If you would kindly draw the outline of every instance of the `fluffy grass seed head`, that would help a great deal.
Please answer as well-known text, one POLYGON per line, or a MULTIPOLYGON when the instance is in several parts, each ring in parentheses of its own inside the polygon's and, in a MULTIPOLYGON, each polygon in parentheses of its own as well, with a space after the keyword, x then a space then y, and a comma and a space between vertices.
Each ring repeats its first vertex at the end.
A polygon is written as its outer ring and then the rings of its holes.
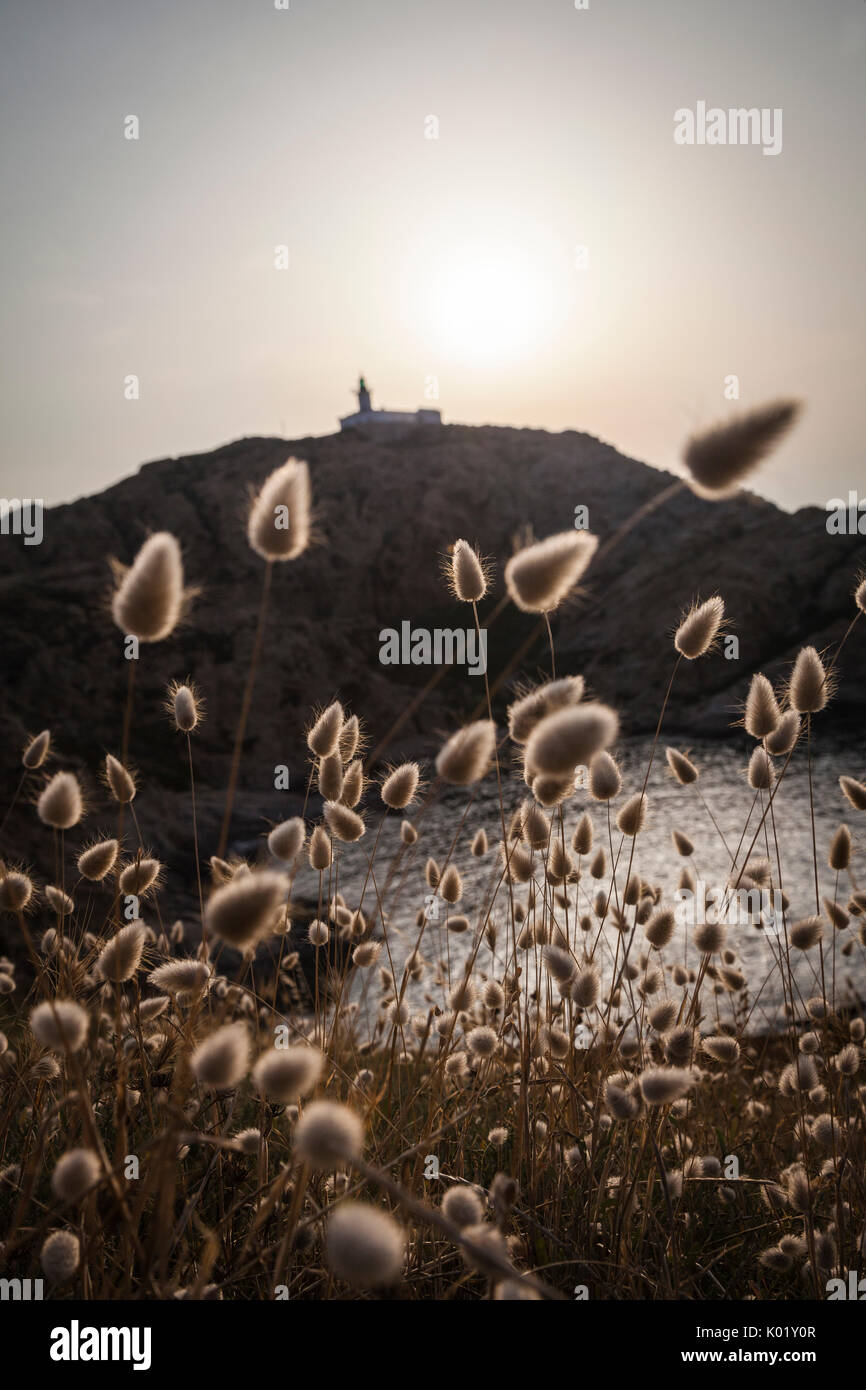
POLYGON ((48 1236, 42 1246, 40 1253, 40 1262, 45 1275, 50 1283, 58 1285, 69 1282, 77 1272, 80 1261, 80 1247, 78 1238, 69 1230, 57 1230, 48 1236))
POLYGON ((343 763, 338 751, 321 759, 318 766, 317 783, 318 791, 324 801, 336 801, 341 798, 344 784, 343 763))
POLYGON ((242 1153, 249 1156, 259 1154, 261 1143, 261 1130, 251 1127, 238 1132, 234 1137, 235 1142, 242 1153))
POLYGON ((758 1259, 761 1266, 775 1273, 785 1273, 792 1268, 792 1256, 779 1247, 770 1247, 761 1252, 758 1259))
POLYGON ((120 873, 118 882, 121 893, 127 895, 142 896, 159 883, 162 874, 163 866, 156 858, 144 857, 132 861, 125 865, 120 873))
POLYGON ((593 965, 585 965, 578 970, 571 983, 570 992, 571 999, 579 1008, 588 1009, 594 1006, 599 999, 601 987, 601 980, 598 968, 593 965))
POLYGON ((22 764, 25 769, 30 770, 38 769, 45 761, 49 755, 51 742, 51 733, 50 729, 45 729, 26 743, 22 756, 22 764))
POLYGON ((744 712, 744 724, 747 731, 752 737, 761 740, 774 732, 778 727, 781 716, 781 711, 770 681, 761 673, 755 673, 751 681, 744 712))
POLYGON ((791 708, 799 714, 816 713, 826 706, 829 694, 827 677, 823 663, 814 646, 806 646, 798 653, 788 686, 788 697, 791 708))
POLYGON ((136 919, 126 924, 117 931, 114 936, 102 949, 96 962, 95 972, 101 979, 114 984, 120 984, 130 979, 139 970, 146 937, 146 929, 142 920, 136 919))
POLYGON ((284 906, 289 886, 288 878, 282 873, 265 869, 240 876, 217 888, 210 897, 205 910, 205 921, 208 931, 230 946, 241 951, 250 950, 272 930, 277 912, 284 906))
POLYGON ((54 912, 61 916, 70 915, 74 910, 74 900, 61 889, 53 885, 46 885, 44 892, 47 903, 54 912))
POLYGON ((653 912, 645 928, 645 936, 650 945, 657 950, 662 950, 672 939, 675 926, 675 916, 673 910, 665 907, 660 907, 653 912))
POLYGON ((122 763, 111 754, 107 754, 105 762, 105 780, 114 799, 120 804, 128 804, 134 799, 136 792, 136 786, 135 779, 122 763))
POLYGON ((689 785, 697 781, 699 774, 698 769, 688 757, 672 747, 666 747, 666 759, 672 776, 682 785, 689 785))
POLYGON ((640 1109, 640 1100, 637 1095, 617 1084, 612 1079, 608 1079, 605 1084, 604 1091, 605 1104, 615 1120, 626 1121, 634 1119, 640 1109))
POLYGON ((311 492, 308 466, 305 461, 290 457, 286 463, 274 470, 267 478, 250 506, 247 525, 247 537, 251 548, 265 560, 282 562, 296 559, 307 549, 311 538, 311 492))
POLYGON ((679 830, 675 829, 672 832, 672 839, 678 854, 682 857, 687 858, 692 856, 694 852, 694 845, 691 839, 679 830))
POLYGON ((548 808, 556 807, 573 795, 575 791, 574 772, 568 775, 557 777, 551 774, 542 774, 534 775, 531 780, 532 795, 541 806, 548 808))
POLYGON ((748 766, 747 778, 749 785, 753 790, 760 791, 770 790, 774 780, 774 769, 770 757, 762 746, 758 746, 753 749, 748 766))
POLYGON ((149 982, 157 988, 177 997, 180 1001, 192 1000, 203 995, 212 978, 212 968, 207 962, 193 959, 169 961, 151 971, 148 977, 149 982))
POLYGON ((344 769, 342 792, 339 799, 345 805, 353 809, 360 800, 364 789, 364 773, 363 762, 359 759, 354 759, 344 769))
POLYGON ((343 706, 339 701, 333 701, 316 718, 307 735, 307 744, 309 749, 316 757, 324 758, 339 751, 340 740, 345 718, 343 706))
POLYGON ((514 1279, 503 1279, 496 1283, 492 1298, 496 1301, 541 1301, 541 1296, 524 1279, 516 1278, 514 1279))
POLYGON ((689 1025, 678 1025, 666 1034, 664 1041, 666 1059, 675 1066, 685 1067, 691 1062, 694 1050, 695 1036, 694 1031, 689 1025))
POLYGON ((777 726, 775 730, 766 736, 765 745, 768 752, 773 756, 787 756, 793 748, 799 735, 801 722, 799 713, 792 709, 782 712, 777 726))
POLYGON ((57 1162, 51 1177, 51 1186, 58 1199, 65 1202, 73 1202, 78 1200, 92 1187, 98 1182, 101 1174, 101 1166, 97 1154, 92 1150, 80 1147, 68 1150, 57 1162))
POLYGON ((681 620, 675 635, 674 644, 679 654, 689 660, 696 660, 712 649, 721 628, 725 616, 724 602, 720 596, 716 595, 701 603, 695 602, 681 620))
POLYGON ((833 1066, 840 1074, 850 1077, 856 1075, 860 1067, 862 1058, 860 1049, 855 1044, 847 1044, 833 1057, 833 1066))
POLYGON ((654 1007, 649 1014, 649 1020, 652 1027, 658 1034, 666 1034, 672 1030, 676 1022, 678 1011, 677 1004, 670 999, 654 1007))
POLYGON ((79 1051, 86 1041, 89 1025, 89 1017, 85 1009, 71 1000, 56 999, 38 1004, 30 1013, 30 1027, 38 1043, 43 1047, 59 1053, 79 1051))
POLYGON ((327 924, 317 919, 310 922, 307 932, 307 937, 310 944, 316 948, 320 948, 328 945, 330 938, 330 930, 327 924))
POLYGON ((522 838, 530 847, 539 849, 546 848, 550 835, 550 821, 543 811, 535 802, 527 800, 523 804, 520 811, 522 838))
POLYGON ((582 856, 589 854, 592 848, 594 831, 592 821, 587 812, 583 812, 577 822, 572 837, 572 848, 577 855, 582 856))
POLYGON ((142 1022, 149 1022, 161 1015, 169 1006, 171 1001, 166 995, 160 996, 158 995, 141 1001, 139 1005, 139 1011, 142 1022))
POLYGON ((442 874, 439 884, 439 893, 443 901, 453 905, 459 902, 463 894, 462 876, 455 865, 449 864, 442 874))
POLYGON ((698 950, 704 954, 714 954, 720 952, 724 947, 726 936, 726 929, 723 923, 716 922, 703 922, 697 924, 694 931, 694 941, 698 950))
POLYGON ((546 716, 536 725, 527 742, 525 752, 525 764, 534 773, 557 777, 563 777, 573 773, 576 767, 589 765, 593 758, 616 739, 618 732, 617 714, 609 707, 595 701, 559 709, 546 716))
POLYGON ((292 865, 303 847, 306 836, 306 829, 304 819, 298 816, 289 819, 273 827, 268 836, 268 847, 272 855, 285 864, 292 865))
POLYGON ((444 1216, 455 1225, 461 1228, 475 1225, 483 1221, 484 1207, 476 1188, 460 1183, 449 1188, 442 1199, 442 1209, 444 1216))
POLYGON ((789 929, 789 937, 790 945, 799 950, 806 951, 812 948, 820 942, 823 936, 823 926, 820 918, 816 916, 803 919, 793 924, 789 929))
POLYGON ((520 550, 508 562, 505 569, 505 579, 509 594, 517 607, 526 612, 548 613, 556 609, 578 582, 590 563, 598 545, 597 537, 585 531, 569 531, 556 534, 520 550))
POLYGON ((269 1101, 282 1104, 293 1103, 313 1090, 321 1075, 324 1064, 323 1054, 316 1048, 305 1044, 300 1044, 284 1048, 273 1048, 263 1053, 255 1064, 252 1075, 255 1086, 269 1101))
POLYGON ((494 1056, 498 1049, 498 1037, 495 1029, 486 1025, 479 1025, 468 1033, 466 1040, 468 1049, 473 1058, 485 1060, 494 1056))
POLYGON ((338 742, 338 750, 344 763, 349 763, 355 758, 362 741, 361 736, 360 721, 356 715, 351 715, 344 719, 338 742))
POLYGON ((648 799, 645 793, 638 792, 633 794, 622 806, 617 816, 617 825, 621 833, 629 837, 636 837, 645 825, 648 803, 648 799))
POLYGON ((701 1046, 703 1051, 714 1060, 725 1066, 731 1066, 738 1060, 740 1053, 740 1048, 736 1038, 723 1034, 702 1038, 701 1046))
POLYGON ((183 682, 173 681, 167 691, 167 705, 177 731, 187 734, 193 732, 202 721, 204 716, 203 701, 194 681, 183 682))
POLYGON ((605 749, 593 757, 589 765, 589 793, 593 800, 605 802, 612 800, 619 795, 622 784, 621 772, 613 756, 605 749))
POLYGON ((521 744, 525 743, 536 726, 542 718, 558 709, 579 703, 584 694, 584 679, 580 676, 570 676, 546 682, 529 690, 517 698, 507 709, 509 734, 513 741, 521 744))
POLYGON ((191 1067, 196 1080, 207 1090, 222 1091, 233 1089, 240 1083, 249 1070, 250 1048, 249 1036, 245 1023, 236 1022, 218 1028, 200 1043, 192 1054, 191 1067))
POLYGON ((297 1156, 318 1170, 326 1170, 341 1162, 350 1162, 361 1155, 364 1136, 364 1127, 360 1116, 347 1106, 330 1100, 321 1100, 312 1102, 305 1110, 295 1129, 295 1147, 297 1156))
POLYGON ((415 799, 420 778, 420 768, 416 762, 404 762, 390 772, 382 784, 381 795, 383 803, 392 810, 403 810, 415 799))
POLYGON ((850 919, 849 913, 839 904, 824 896, 822 903, 826 914, 830 922, 836 929, 841 931, 848 926, 850 919))
POLYGON ((149 536, 140 549, 131 567, 126 569, 116 563, 113 567, 118 581, 112 600, 112 617, 124 635, 137 637, 139 641, 147 643, 164 640, 172 633, 181 618, 189 595, 184 592, 184 578, 180 547, 176 538, 168 532, 159 532, 149 536))
POLYGON ((382 951, 382 941, 361 941, 360 945, 352 953, 352 964, 360 970, 367 970, 376 963, 382 951))
POLYGON ((712 501, 732 495, 742 483, 793 425, 801 409, 800 403, 793 400, 780 400, 755 409, 694 436, 687 442, 684 457, 691 487, 699 495, 712 501))
POLYGON ((452 785, 467 786, 481 780, 488 771, 495 751, 496 735, 496 726, 491 720, 478 720, 463 727, 448 739, 441 749, 436 759, 436 771, 442 780, 452 785))
POLYGON ((576 964, 571 952, 553 944, 544 945, 542 954, 545 965, 548 971, 560 985, 567 985, 575 974, 576 964))
POLYGON ((32 899, 34 890, 32 881, 28 875, 20 870, 11 869, 0 876, 0 909, 15 913, 23 912, 32 899))
POLYGON ((472 1243, 472 1250, 466 1245, 461 1246, 461 1254, 467 1267, 483 1272, 489 1277, 501 1277, 501 1264, 508 1259, 508 1245, 504 1236, 493 1224, 481 1222, 474 1225, 462 1228, 464 1237, 472 1243))
POLYGON ((332 860, 332 852, 330 838, 324 826, 320 824, 315 826, 310 839, 308 854, 309 861, 311 868, 318 872, 323 872, 329 868, 332 860))
POLYGON ((337 801, 327 801, 324 807, 324 817, 330 831, 334 838, 345 843, 353 843, 362 837, 365 833, 366 828, 364 822, 360 816, 350 808, 337 801))
POLYGON ((84 811, 81 789, 77 779, 71 772, 63 771, 56 773, 48 782, 40 794, 37 805, 37 810, 40 820, 55 829, 67 830, 77 824, 82 818, 84 811))
POLYGON ((851 833, 847 825, 842 824, 837 829, 832 838, 828 856, 829 867, 835 871, 840 872, 847 870, 851 861, 852 840, 851 833))
POLYGON ((418 838, 418 832, 409 820, 402 820, 401 825, 400 834, 402 843, 407 846, 414 844, 418 838))
POLYGON ((671 1104, 687 1094, 696 1082, 691 1072, 681 1068, 671 1067, 649 1068, 642 1072, 639 1078, 640 1089, 646 1103, 650 1105, 671 1104))
POLYGON ((848 776, 841 776, 838 781, 843 794, 853 808, 860 811, 866 810, 866 783, 857 780, 848 776))
POLYGON ((404 1231, 393 1217, 382 1209, 361 1202, 347 1201, 336 1207, 327 1218, 325 1240, 327 1262, 332 1274, 355 1287, 363 1289, 393 1285, 401 1275, 405 1242, 404 1231))
POLYGON ((458 539, 451 548, 451 553, 446 566, 447 578, 452 592, 458 600, 471 603, 480 601, 486 594, 489 583, 489 565, 466 540, 458 539))
POLYGON ((119 851, 119 845, 116 839, 110 838, 97 842, 83 851, 78 858, 77 865, 80 874, 89 881, 96 882, 102 881, 114 867, 119 851))

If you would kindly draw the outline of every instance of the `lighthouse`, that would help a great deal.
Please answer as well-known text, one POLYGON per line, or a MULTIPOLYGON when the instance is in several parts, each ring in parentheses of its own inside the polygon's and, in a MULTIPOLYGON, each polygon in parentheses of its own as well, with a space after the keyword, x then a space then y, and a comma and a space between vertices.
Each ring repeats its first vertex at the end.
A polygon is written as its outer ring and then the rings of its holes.
POLYGON ((365 429, 372 427, 378 430, 385 430, 390 434, 395 431, 400 432, 422 425, 442 425, 440 410, 431 409, 419 409, 415 411, 395 411, 384 409, 374 409, 372 405, 371 392, 362 374, 355 392, 358 400, 358 410, 353 414, 340 418, 340 428, 342 432, 354 429, 365 429))

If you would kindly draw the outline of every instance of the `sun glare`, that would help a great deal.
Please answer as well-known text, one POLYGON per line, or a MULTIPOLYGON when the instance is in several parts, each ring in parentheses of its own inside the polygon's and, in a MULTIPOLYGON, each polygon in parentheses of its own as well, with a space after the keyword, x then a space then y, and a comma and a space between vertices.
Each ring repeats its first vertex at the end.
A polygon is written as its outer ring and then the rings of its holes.
POLYGON ((431 335, 436 348, 447 360, 473 365, 519 358, 528 354, 539 339, 550 317, 551 297, 549 285, 537 263, 526 254, 514 250, 456 254, 434 273, 430 291, 431 335))

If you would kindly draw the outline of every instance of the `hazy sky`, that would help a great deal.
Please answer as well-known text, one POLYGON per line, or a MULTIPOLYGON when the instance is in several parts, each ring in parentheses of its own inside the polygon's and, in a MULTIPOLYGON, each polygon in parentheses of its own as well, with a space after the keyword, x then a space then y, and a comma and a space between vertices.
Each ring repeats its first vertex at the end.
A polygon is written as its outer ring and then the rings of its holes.
POLYGON ((865 488, 863 327, 866 226, 862 149, 866 6, 862 0, 593 0, 584 12, 564 0, 293 0, 286 12, 267 0, 0 0, 0 193, 3 231, 0 396, 3 495, 59 501, 99 490, 153 458, 209 449, 240 435, 330 433, 355 404, 350 390, 363 370, 378 404, 400 409, 438 403, 447 421, 587 429, 640 459, 673 467, 686 433, 736 408, 723 398, 725 376, 739 376, 741 406, 795 392, 808 401, 803 422, 760 477, 758 489, 789 506, 865 488), (701 101, 720 107, 782 108, 783 148, 775 158, 754 145, 677 146, 673 112, 701 101), (124 400, 125 377, 139 377, 140 399, 124 400), (138 141, 123 137, 127 115, 140 120, 138 141), (275 247, 289 246, 289 269, 275 268, 275 247), (438 379, 439 402, 424 399, 431 378, 438 379))

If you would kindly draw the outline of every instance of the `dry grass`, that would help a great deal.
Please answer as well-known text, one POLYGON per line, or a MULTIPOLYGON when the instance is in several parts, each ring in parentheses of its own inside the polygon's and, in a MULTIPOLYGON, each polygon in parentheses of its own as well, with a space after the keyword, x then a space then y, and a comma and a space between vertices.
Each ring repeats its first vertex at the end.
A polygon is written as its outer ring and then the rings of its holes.
MULTIPOLYGON (((720 925, 702 902, 684 935, 673 920, 673 888, 694 889, 701 848, 691 841, 700 770, 674 749, 667 758, 683 805, 666 885, 646 882, 638 869, 651 765, 661 753, 662 708, 645 777, 623 787, 615 765, 616 713, 585 699, 581 681, 563 680, 522 696, 505 732, 485 719, 454 735, 431 768, 393 765, 362 786, 357 721, 338 704, 310 718, 308 785, 327 798, 321 820, 273 829, 257 864, 214 855, 195 833, 194 734, 203 711, 196 687, 172 685, 168 707, 189 772, 193 832, 187 860, 204 919, 201 935, 178 926, 135 817, 136 782, 111 758, 107 774, 120 844, 94 842, 75 777, 45 771, 53 752, 47 734, 28 746, 12 816, 31 815, 18 796, 29 783, 45 825, 45 864, 2 866, 0 902, 16 944, 0 968, 0 1272, 7 1277, 46 1275, 56 1296, 99 1298, 574 1298, 825 1297, 827 1281, 866 1260, 864 1025, 858 1001, 837 985, 835 936, 844 955, 863 952, 865 907, 847 834, 813 848, 814 918, 793 922, 785 900, 768 940, 789 1023, 777 1036, 759 1036, 752 1026, 755 990, 736 953, 736 927, 720 925), (459 788, 448 858, 425 863, 423 814, 448 785, 459 788), (302 863, 318 876, 316 919, 304 921, 292 894, 302 863), (476 790, 489 777, 498 783, 499 829, 478 822, 476 790), (360 841, 366 852, 362 880, 341 878, 343 845, 360 841), (516 762, 527 785, 522 809, 509 815, 506 780, 516 762), (462 882, 470 856, 489 873, 483 896, 462 882), (382 850, 385 817, 405 822, 396 851, 382 850), (575 772, 588 763, 592 799, 575 801, 575 772), (793 959, 806 960, 815 986, 805 993, 793 959), (417 909, 413 940, 392 923, 417 909), (297 943, 304 936, 316 965, 305 975, 297 943)), ((829 662, 810 649, 783 690, 758 679, 745 716, 755 750, 722 916, 743 892, 779 891, 785 830, 773 802, 793 758, 811 764, 815 712, 825 721, 840 647, 829 662)), ((555 662, 549 616, 591 562, 593 547, 549 538, 509 570, 515 600, 544 616, 555 662)), ((183 576, 173 547, 171 568, 150 592, 147 563, 132 567, 115 610, 146 615, 141 641, 162 639, 184 608, 183 576)), ((286 492, 279 479, 253 503, 255 547, 267 562, 255 657, 259 659, 273 565, 300 553, 310 534, 308 514, 290 517, 291 532, 268 541, 268 507, 286 492)), ((671 689, 682 660, 707 659, 724 614, 718 597, 687 614, 670 651, 671 689)), ((450 581, 474 623, 493 570, 460 540, 450 581)), ((255 663, 247 677, 237 743, 254 708, 255 663)), ((851 780, 841 805, 859 815, 866 799, 851 780)), ((306 473, 288 501, 308 509, 306 473)), ((223 841, 230 828, 236 761, 225 811, 223 841)), ((123 724, 129 730, 135 696, 131 679, 123 724)))

